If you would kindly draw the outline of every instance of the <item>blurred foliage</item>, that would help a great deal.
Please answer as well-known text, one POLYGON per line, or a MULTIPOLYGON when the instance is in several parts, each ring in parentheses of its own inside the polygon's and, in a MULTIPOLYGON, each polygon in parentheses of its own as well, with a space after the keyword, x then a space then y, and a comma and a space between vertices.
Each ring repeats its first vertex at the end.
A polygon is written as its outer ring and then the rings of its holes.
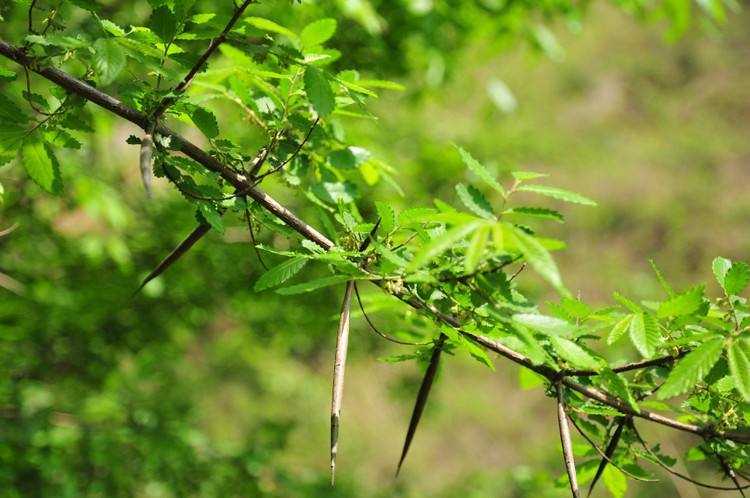
MULTIPOLYGON (((412 368, 375 365, 371 357, 399 353, 357 324, 347 402, 348 426, 337 487, 329 488, 325 455, 329 370, 338 295, 327 290, 294 298, 252 291, 261 271, 240 217, 227 217, 223 235, 212 233, 174 268, 132 297, 140 280, 196 223, 183 199, 158 179, 153 202, 145 201, 137 169, 137 148, 124 143, 135 129, 87 106, 83 112, 96 132, 88 147, 59 152, 64 191, 60 197, 46 196, 15 163, 1 168, 3 226, 17 224, 17 230, 0 238, 0 271, 18 285, 0 289, 0 478, 2 496, 444 496, 566 496, 565 487, 549 485, 562 473, 552 419, 539 390, 516 393, 515 368, 497 367, 511 382, 460 361, 445 367, 406 473, 396 484, 389 482, 418 376, 412 368)), ((706 278, 713 253, 747 259, 746 213, 748 86, 746 15, 727 15, 720 1, 615 2, 618 8, 646 22, 667 22, 652 31, 609 7, 566 1, 343 1, 315 3, 270 2, 251 7, 253 16, 267 17, 298 32, 312 20, 331 16, 340 22, 330 47, 341 52, 332 69, 360 68, 363 78, 395 78, 406 91, 385 93, 370 107, 377 121, 337 118, 350 143, 365 146, 384 164, 371 178, 396 173, 403 195, 391 183, 360 180, 364 206, 387 198, 403 208, 430 202, 434 197, 455 198, 453 184, 466 173, 452 140, 471 150, 497 173, 508 173, 513 163, 552 173, 561 184, 597 198, 599 209, 569 211, 565 231, 554 232, 570 243, 560 262, 569 286, 600 302, 612 286, 652 299, 658 284, 643 278, 650 254, 682 285, 706 278)), ((228 107, 213 107, 228 138, 263 146, 265 134, 228 107)), ((134 2, 103 2, 99 15, 123 26, 148 24, 152 4, 134 2)), ((2 4, 3 38, 15 42, 25 36, 28 1, 2 4)), ((382 326, 405 327, 390 302, 374 293, 365 297, 382 326)), ((60 17, 84 33, 99 29, 93 18, 74 6, 82 1, 64 2, 60 17)), ((15 65, 2 60, 2 95, 20 95, 26 81, 15 65)), ((307 219, 320 216, 291 190, 273 186, 274 193, 307 219)), ((657 496, 676 491, 668 484, 637 487, 638 496, 657 496)), ((260 232, 260 241, 279 248, 286 242, 270 230, 260 232)), ((37 24, 59 2, 38 2, 37 24)), ((35 92, 46 95, 50 87, 32 75, 35 92)), ((218 9, 212 2, 195 2, 196 13, 218 9)), ((530 293, 544 297, 546 290, 531 277, 530 293)), ((234 64, 225 52, 217 67, 234 64)), ((271 264, 283 260, 264 253, 271 264)), ((126 74, 140 74, 133 63, 126 74)))

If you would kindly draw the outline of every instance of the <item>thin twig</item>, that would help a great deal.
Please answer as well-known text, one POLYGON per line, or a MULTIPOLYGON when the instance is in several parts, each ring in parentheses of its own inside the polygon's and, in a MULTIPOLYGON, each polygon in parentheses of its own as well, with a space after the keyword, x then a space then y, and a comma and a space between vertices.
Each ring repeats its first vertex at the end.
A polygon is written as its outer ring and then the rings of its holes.
POLYGON ((416 431, 433 383, 436 375, 444 343, 448 337, 441 333, 435 344, 426 372, 420 387, 412 413, 409 424, 404 444, 397 468, 396 473, 397 478, 406 457, 416 431))
POLYGON ((267 272, 269 268, 264 261, 257 246, 258 246, 253 229, 251 217, 246 197, 245 198, 245 210, 244 208, 246 222, 248 230, 255 253, 258 260, 263 268, 264 268, 267 272))
POLYGON ((320 118, 316 117, 302 141, 298 145, 296 149, 290 154, 290 156, 281 163, 270 170, 263 174, 258 176, 255 180, 255 185, 259 184, 262 180, 268 176, 273 174, 279 171, 292 160, 297 156, 304 146, 309 139, 314 129, 318 123, 320 118))
POLYGON ((723 456, 718 453, 714 453, 721 467, 724 472, 734 483, 736 488, 739 492, 743 498, 746 496, 741 485, 738 483, 737 475, 734 470, 727 463, 723 456))
MULTIPOLYGON (((611 458, 615 452, 627 420, 627 417, 620 417, 617 422, 617 425, 613 434, 608 443, 604 453, 600 453, 602 458, 589 488, 587 496, 590 496, 596 483, 603 473, 608 463, 612 463, 615 465, 611 458)), ((574 419, 571 419, 578 431, 582 436, 588 440, 588 438, 577 425, 574 419)))
POLYGON ((400 345, 415 346, 420 346, 430 344, 426 342, 419 343, 400 340, 389 336, 378 329, 371 320, 366 312, 364 307, 358 290, 358 287, 355 282, 355 294, 361 311, 371 330, 384 339, 389 341, 400 345))
POLYGON ((632 419, 629 424, 631 429, 646 452, 652 457, 654 462, 669 473, 679 478, 689 482, 697 486, 710 489, 725 491, 741 491, 750 488, 750 484, 743 486, 731 487, 721 486, 700 482, 686 475, 674 470, 661 461, 661 459, 650 449, 641 436, 635 425, 634 421, 632 419))
POLYGON ((564 461, 573 498, 580 498, 574 457, 573 453, 572 444, 564 398, 564 392, 561 383, 557 383, 557 413, 560 438, 564 461))
POLYGON ((354 286, 354 281, 348 281, 341 308, 333 373, 333 381, 331 415, 330 470, 331 468, 331 484, 333 485, 335 481, 335 467, 338 448, 338 441, 345 372, 345 368, 348 346, 350 326, 350 317, 352 293, 354 286))
MULTIPOLYGON (((197 74, 205 63, 216 50, 226 39, 228 34, 253 0, 245 0, 240 6, 236 8, 234 13, 220 35, 212 40, 209 46, 189 72, 173 91, 176 94, 181 94, 188 88, 197 74)), ((168 107, 174 103, 176 99, 175 97, 165 97, 160 103, 151 116, 154 121, 158 120, 168 107)))

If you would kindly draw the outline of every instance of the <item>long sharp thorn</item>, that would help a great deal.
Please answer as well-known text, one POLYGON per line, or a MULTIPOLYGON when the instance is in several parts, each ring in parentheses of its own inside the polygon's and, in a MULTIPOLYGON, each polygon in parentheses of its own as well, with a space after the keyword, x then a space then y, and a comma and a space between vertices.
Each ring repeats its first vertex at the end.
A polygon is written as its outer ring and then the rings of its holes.
POLYGON ((374 226, 371 230, 366 238, 362 242, 359 247, 359 252, 365 251, 369 246, 381 222, 382 218, 378 218, 378 219, 374 226))
POLYGON ((151 134, 146 133, 141 141, 140 158, 140 172, 148 198, 151 199, 151 180, 152 164, 154 143, 151 134))
POLYGON ((161 274, 179 259, 183 255, 211 229, 210 225, 206 224, 200 224, 171 252, 161 261, 153 271, 146 276, 140 285, 132 295, 135 295, 149 282, 161 274))
POLYGON ((627 421, 627 417, 623 417, 618 420, 616 428, 604 452, 605 458, 602 458, 595 475, 590 485, 587 496, 590 496, 596 483, 601 476, 609 461, 612 457, 616 449, 627 421))
POLYGON ((406 457, 418 425, 431 389, 438 367, 443 345, 446 339, 445 335, 441 334, 436 343, 434 348, 424 377, 420 387, 410 420, 404 444, 397 468, 395 476, 398 477, 402 465, 406 457))
POLYGON ((724 458, 720 455, 716 454, 720 465, 722 469, 728 477, 732 480, 736 487, 739 492, 743 498, 746 496, 743 490, 743 488, 738 481, 737 476, 735 472, 726 462, 724 458))
POLYGON ((347 354, 349 337, 351 304, 354 285, 354 281, 348 281, 341 308, 338 331, 337 344, 334 363, 332 396, 331 415, 331 433, 330 452, 331 484, 333 485, 335 481, 335 466, 338 447, 338 439, 345 373, 345 369, 347 354))
POLYGON ((580 498, 575 464, 573 453, 570 431, 567 415, 565 408, 564 395, 562 387, 558 383, 557 392, 557 411, 560 437, 564 460, 573 498, 580 498))

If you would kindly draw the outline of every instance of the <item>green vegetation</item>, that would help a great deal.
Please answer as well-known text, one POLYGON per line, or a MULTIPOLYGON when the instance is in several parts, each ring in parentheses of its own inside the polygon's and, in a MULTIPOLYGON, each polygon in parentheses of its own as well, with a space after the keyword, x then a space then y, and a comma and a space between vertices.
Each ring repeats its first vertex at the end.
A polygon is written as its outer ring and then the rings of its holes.
POLYGON ((567 1, 236 3, 162 1, 20 0, 0 6, 4 29, 0 38, 0 228, 0 347, 0 488, 5 496, 144 496, 568 496, 596 483, 594 494, 660 496, 705 484, 730 491, 746 486, 750 409, 749 319, 746 220, 747 102, 746 17, 733 2, 680 0, 583 5, 567 1), (337 482, 331 488, 327 450, 329 429, 337 482), (333 351, 337 351, 332 416, 328 418, 333 351))

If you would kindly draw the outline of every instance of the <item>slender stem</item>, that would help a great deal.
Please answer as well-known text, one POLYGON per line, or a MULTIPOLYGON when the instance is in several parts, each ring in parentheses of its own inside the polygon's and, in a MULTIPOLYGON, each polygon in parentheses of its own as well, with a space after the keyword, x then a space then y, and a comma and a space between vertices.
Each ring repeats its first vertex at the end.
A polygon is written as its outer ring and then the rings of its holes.
POLYGON ((564 398, 564 391, 560 382, 557 383, 557 414, 560 438, 564 461, 573 498, 579 498, 579 492, 576 469, 568 420, 564 398))

